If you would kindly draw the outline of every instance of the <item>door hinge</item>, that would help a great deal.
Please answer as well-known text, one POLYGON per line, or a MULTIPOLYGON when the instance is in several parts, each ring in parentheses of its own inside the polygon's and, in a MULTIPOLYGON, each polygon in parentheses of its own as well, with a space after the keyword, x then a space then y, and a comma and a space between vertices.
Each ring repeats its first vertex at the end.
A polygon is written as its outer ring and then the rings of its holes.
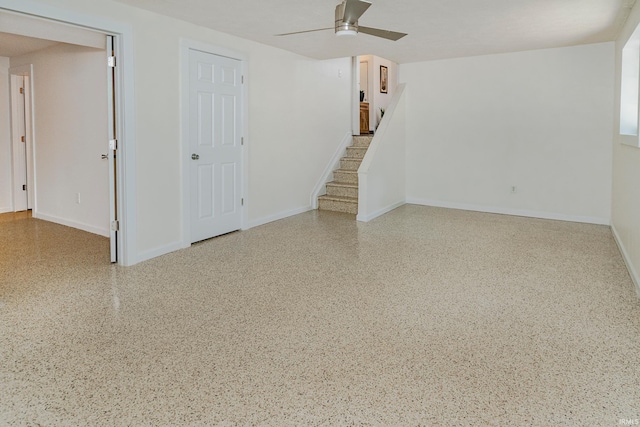
POLYGON ((26 184, 23 184, 22 186, 22 190, 25 191, 27 190, 27 188, 26 184))
POLYGON ((117 150, 117 140, 115 139, 111 139, 113 140, 109 140, 109 149, 112 150, 117 150))
POLYGON ((24 88, 22 87, 19 88, 19 93, 22 94, 24 94, 24 88))
POLYGON ((111 231, 119 231, 119 221, 117 220, 111 222, 111 231))
POLYGON ((25 140, 25 136, 21 136, 21 142, 23 142, 24 144, 25 140))
POLYGON ((244 206, 244 198, 241 198, 241 206, 244 206))
POLYGON ((109 56, 108 59, 108 67, 115 68, 116 66, 116 57, 114 56, 109 56))
POLYGON ((241 137, 241 145, 244 145, 244 137, 241 137))
POLYGON ((241 78, 241 83, 244 84, 244 75, 242 75, 241 78))

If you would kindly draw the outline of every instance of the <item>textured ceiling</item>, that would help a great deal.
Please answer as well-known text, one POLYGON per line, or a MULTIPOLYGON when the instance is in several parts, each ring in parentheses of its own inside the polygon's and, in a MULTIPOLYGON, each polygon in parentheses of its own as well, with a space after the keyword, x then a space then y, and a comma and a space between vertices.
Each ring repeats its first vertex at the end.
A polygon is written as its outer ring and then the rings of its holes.
POLYGON ((326 59, 367 54, 373 54, 401 63, 587 44, 614 40, 636 0, 370 0, 373 4, 359 21, 361 25, 408 33, 407 37, 395 42, 360 34, 356 37, 336 37, 332 30, 280 37, 273 35, 311 29, 333 27, 336 0, 117 0, 124 3, 177 18, 224 32, 318 59, 326 59))

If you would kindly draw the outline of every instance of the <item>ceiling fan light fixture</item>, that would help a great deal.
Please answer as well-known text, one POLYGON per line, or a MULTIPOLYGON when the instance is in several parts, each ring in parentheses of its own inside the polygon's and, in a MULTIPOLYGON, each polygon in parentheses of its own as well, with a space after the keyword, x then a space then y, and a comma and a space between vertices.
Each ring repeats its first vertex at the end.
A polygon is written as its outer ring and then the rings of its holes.
POLYGON ((356 36, 358 33, 358 25, 357 21, 351 22, 345 21, 345 12, 346 0, 344 2, 336 6, 335 15, 335 32, 336 36, 356 36))
POLYGON ((353 29, 341 29, 335 31, 336 36, 356 36, 358 33, 358 31, 353 29))
POLYGON ((338 36, 356 36, 358 33, 358 27, 357 23, 348 23, 341 21, 336 21, 335 30, 335 34, 338 36))
MULTIPOLYGON (((365 0, 344 0, 336 6, 335 13, 335 23, 334 28, 336 36, 356 36, 359 32, 369 35, 393 41, 396 41, 408 34, 381 29, 363 26, 359 26, 358 22, 363 13, 373 4, 369 1, 365 0)), ((299 31, 281 34, 275 36, 286 36, 298 34, 329 30, 331 28, 320 28, 316 29, 299 31)))

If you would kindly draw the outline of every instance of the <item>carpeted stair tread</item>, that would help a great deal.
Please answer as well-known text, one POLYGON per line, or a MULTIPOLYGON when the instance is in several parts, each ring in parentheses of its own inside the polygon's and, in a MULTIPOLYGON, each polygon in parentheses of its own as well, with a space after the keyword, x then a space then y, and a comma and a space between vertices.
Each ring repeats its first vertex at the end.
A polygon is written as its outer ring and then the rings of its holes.
POLYGON ((358 204, 358 198, 340 196, 336 196, 322 195, 324 196, 319 196, 319 199, 335 201, 341 202, 352 203, 358 204))
POLYGON ((358 170, 362 162, 368 148, 373 138, 373 135, 353 136, 351 147, 347 147, 345 155, 340 160, 340 167, 334 171, 334 180, 325 184, 327 194, 318 197, 318 209, 354 214, 358 214, 358 170))
POLYGON ((346 182, 333 181, 326 184, 328 186, 333 186, 349 188, 358 188, 358 186, 359 185, 346 182))

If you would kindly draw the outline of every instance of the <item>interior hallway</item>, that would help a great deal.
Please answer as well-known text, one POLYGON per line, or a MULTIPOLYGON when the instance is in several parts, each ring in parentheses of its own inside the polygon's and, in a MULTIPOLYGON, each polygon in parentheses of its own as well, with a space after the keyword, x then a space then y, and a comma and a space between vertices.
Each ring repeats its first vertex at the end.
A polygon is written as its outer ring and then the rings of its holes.
POLYGON ((357 223, 351 215, 314 211, 193 245, 187 249, 126 268, 108 264, 108 239, 32 218, 0 216, 0 425, 178 426, 191 425, 245 426, 428 425, 618 425, 620 419, 640 419, 640 303, 608 227, 406 205, 368 223, 357 223))

